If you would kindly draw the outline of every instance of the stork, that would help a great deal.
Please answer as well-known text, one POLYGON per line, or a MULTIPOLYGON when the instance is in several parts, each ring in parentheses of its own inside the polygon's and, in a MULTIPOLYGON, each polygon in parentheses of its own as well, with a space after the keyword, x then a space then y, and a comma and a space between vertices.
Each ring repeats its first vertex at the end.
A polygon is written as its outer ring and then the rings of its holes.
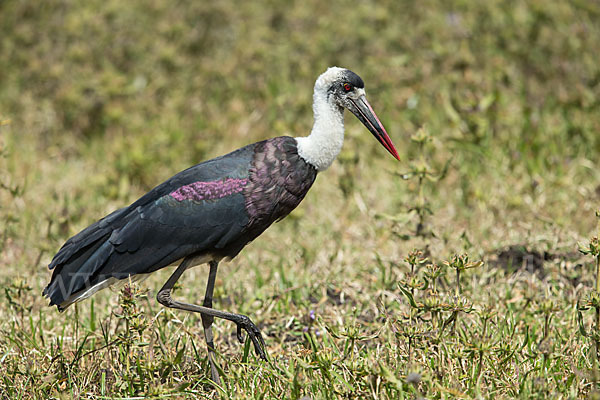
POLYGON ((86 228, 66 241, 49 265, 53 277, 42 293, 61 311, 118 281, 138 278, 181 261, 179 265, 157 294, 157 301, 166 307, 201 313, 212 379, 216 383, 221 382, 215 362, 215 351, 212 328, 214 317, 222 318, 236 323, 238 340, 243 343, 242 331, 246 331, 258 356, 266 360, 265 343, 257 326, 245 315, 212 309, 213 290, 219 262, 224 259, 231 259, 274 222, 283 219, 302 201, 318 174, 329 167, 341 150, 344 138, 344 108, 352 112, 396 159, 400 159, 390 138, 366 98, 363 80, 349 69, 331 67, 317 78, 314 88, 313 101, 314 125, 308 137, 277 137, 251 144, 223 156, 197 164, 179 173, 156 187, 127 207, 117 210, 86 228), (170 294, 176 282, 187 269, 205 263, 209 265, 208 281, 202 306, 173 300, 170 294))

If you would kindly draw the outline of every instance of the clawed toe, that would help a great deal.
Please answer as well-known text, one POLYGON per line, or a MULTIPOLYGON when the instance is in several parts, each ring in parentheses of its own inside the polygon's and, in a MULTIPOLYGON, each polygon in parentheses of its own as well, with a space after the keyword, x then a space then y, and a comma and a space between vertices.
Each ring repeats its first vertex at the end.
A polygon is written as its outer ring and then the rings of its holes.
POLYGON ((242 344, 245 342, 245 339, 242 334, 242 326, 243 325, 239 324, 237 326, 237 337, 238 341, 242 344))
POLYGON ((249 338, 251 339, 255 349, 256 354, 263 360, 267 360, 266 347, 264 340, 259 329, 247 316, 243 316, 240 321, 236 321, 237 327, 237 337, 241 344, 242 343, 246 342, 242 335, 242 329, 246 331, 249 338))

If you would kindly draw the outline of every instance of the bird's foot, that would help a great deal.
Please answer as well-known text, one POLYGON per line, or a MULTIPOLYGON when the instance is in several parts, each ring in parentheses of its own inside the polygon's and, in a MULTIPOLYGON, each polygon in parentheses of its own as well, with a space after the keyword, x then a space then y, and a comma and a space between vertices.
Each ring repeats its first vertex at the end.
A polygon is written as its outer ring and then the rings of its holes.
POLYGON ((246 316, 242 315, 239 320, 235 322, 237 326, 237 337, 240 343, 244 343, 245 339, 242 335, 242 329, 246 331, 254 346, 257 355, 263 360, 267 360, 266 346, 260 331, 256 325, 246 316))

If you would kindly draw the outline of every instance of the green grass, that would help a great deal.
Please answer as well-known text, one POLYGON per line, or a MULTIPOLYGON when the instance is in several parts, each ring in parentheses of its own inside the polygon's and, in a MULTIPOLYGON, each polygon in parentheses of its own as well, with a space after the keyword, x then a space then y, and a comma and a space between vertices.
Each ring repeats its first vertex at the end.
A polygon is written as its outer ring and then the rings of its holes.
MULTIPOLYGON (((274 2, 49 1, 41 3, 11 0, 0 2, 0 285, 0 392, 6 398, 337 398, 598 398, 600 377, 594 352, 597 297, 595 257, 577 252, 598 234, 595 212, 600 206, 600 5, 587 1, 493 1, 274 2), (331 64, 351 68, 365 80, 369 98, 404 160, 396 163, 352 115, 346 119, 347 140, 338 161, 320 176, 299 209, 247 247, 232 263, 221 265, 215 290, 215 308, 248 314, 263 331, 271 361, 258 361, 250 347, 237 343, 233 324, 218 320, 214 326, 224 384, 217 389, 210 384, 200 316, 164 309, 153 298, 172 270, 160 271, 134 288, 106 290, 60 314, 40 296, 50 276, 46 266, 63 241, 102 216, 129 203, 171 175, 195 163, 274 135, 307 135, 312 123, 311 105, 313 80, 331 64)), ((201 266, 186 272, 174 297, 201 304, 208 270, 201 266)))

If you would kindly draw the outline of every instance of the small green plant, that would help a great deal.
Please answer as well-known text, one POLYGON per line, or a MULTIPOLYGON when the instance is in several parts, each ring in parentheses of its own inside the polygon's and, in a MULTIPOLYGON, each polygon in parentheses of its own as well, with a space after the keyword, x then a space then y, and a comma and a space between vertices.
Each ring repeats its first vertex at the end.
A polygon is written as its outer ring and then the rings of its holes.
POLYGON ((450 261, 444 261, 443 264, 447 267, 455 270, 456 276, 455 296, 460 296, 461 292, 460 276, 462 272, 471 269, 479 267, 483 265, 483 261, 478 261, 474 262, 469 260, 469 257, 466 253, 461 255, 454 255, 450 261))
POLYGON ((406 238, 413 236, 421 238, 426 238, 435 236, 433 232, 428 225, 428 218, 434 214, 431 205, 430 197, 425 193, 431 189, 429 186, 438 182, 443 179, 446 175, 449 164, 449 160, 445 165, 440 172, 436 170, 431 166, 431 155, 427 152, 428 148, 428 144, 432 143, 432 138, 425 127, 421 127, 415 134, 411 136, 411 140, 417 147, 418 158, 411 160, 409 164, 410 171, 398 174, 403 180, 415 180, 414 190, 413 188, 414 203, 408 207, 408 213, 414 213, 417 219, 415 228, 413 233, 409 235, 401 235, 401 237, 406 238))
MULTIPOLYGON (((596 286, 585 295, 583 299, 578 301, 577 308, 579 328, 580 333, 591 340, 593 344, 593 352, 592 359, 594 382, 598 383, 600 378, 598 368, 598 364, 600 353, 600 241, 596 235, 589 240, 588 245, 579 244, 579 251, 583 254, 592 256, 595 262, 596 278, 596 286), (582 311, 594 309, 595 319, 595 324, 589 333, 586 328, 582 311)), ((595 214, 599 221, 600 226, 600 210, 595 214)))
POLYGON ((22 325, 26 316, 31 312, 32 307, 31 294, 32 288, 23 278, 16 278, 11 283, 4 287, 5 296, 8 303, 19 316, 22 325))
POLYGON ((489 322, 496 314, 492 306, 487 305, 477 312, 481 325, 481 330, 477 332, 469 332, 468 335, 466 330, 461 331, 460 341, 464 346, 464 352, 467 358, 471 360, 474 367, 471 377, 474 384, 478 386, 484 365, 485 356, 490 357, 492 352, 496 346, 496 342, 488 331, 489 322))
POLYGON ((468 297, 461 294, 460 285, 460 273, 468 269, 479 267, 484 263, 480 261, 469 261, 468 255, 456 255, 449 261, 445 261, 440 264, 429 262, 428 258, 424 257, 422 251, 414 250, 404 259, 410 267, 410 271, 405 279, 400 280, 398 288, 408 302, 409 311, 398 318, 392 326, 393 331, 397 339, 403 338, 407 341, 408 351, 407 366, 410 372, 412 367, 414 347, 419 345, 426 348, 431 348, 436 357, 434 372, 436 376, 441 376, 446 356, 442 344, 450 340, 457 344, 462 343, 465 352, 475 365, 471 376, 476 385, 483 367, 484 353, 491 351, 491 343, 488 339, 487 330, 487 323, 495 315, 490 309, 485 308, 479 313, 483 326, 481 334, 475 337, 468 335, 461 331, 460 341, 454 334, 460 312, 469 313, 473 310, 473 303, 468 297), (438 280, 445 276, 446 269, 455 269, 457 279, 453 294, 440 291, 438 285, 438 280), (453 326, 448 335, 448 327, 453 326))
POLYGON ((427 289, 428 285, 428 281, 420 278, 418 273, 423 265, 427 263, 428 259, 423 255, 423 251, 415 249, 409 253, 405 260, 410 266, 410 273, 406 280, 401 281, 401 286, 410 290, 411 293, 414 297, 415 290, 423 290, 427 289))
POLYGON ((121 363, 125 364, 125 374, 121 377, 123 385, 127 386, 130 393, 135 394, 142 392, 146 389, 145 381, 148 370, 146 349, 149 344, 144 334, 150 325, 143 310, 139 304, 140 300, 146 297, 145 291, 141 290, 138 285, 129 282, 122 289, 119 297, 120 311, 114 313, 117 318, 125 326, 118 330, 118 334, 114 344, 118 351, 118 357, 121 363))

